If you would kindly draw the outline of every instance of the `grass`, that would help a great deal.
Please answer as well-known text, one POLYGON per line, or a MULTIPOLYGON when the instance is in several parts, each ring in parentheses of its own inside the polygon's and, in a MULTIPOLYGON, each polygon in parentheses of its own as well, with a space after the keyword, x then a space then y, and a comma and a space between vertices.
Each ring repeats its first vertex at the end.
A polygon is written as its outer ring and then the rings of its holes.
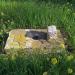
POLYGON ((2 1, 0 5, 1 5, 1 10, 0 8, 1 13, 0 17, 2 22, 4 23, 6 27, 17 28, 32 28, 30 27, 35 28, 39 28, 37 27, 43 28, 48 27, 46 26, 52 24, 56 24, 56 25, 61 22, 62 19, 64 21, 63 17, 64 18, 65 16, 65 20, 70 14, 71 13, 71 9, 69 9, 67 5, 62 5, 62 6, 54 4, 49 3, 49 4, 44 3, 40 4, 36 4, 35 2, 23 2, 25 3, 17 2, 6 2, 2 1), (70 10, 68 13, 68 9, 70 10), (59 12, 54 12, 57 11, 59 12))

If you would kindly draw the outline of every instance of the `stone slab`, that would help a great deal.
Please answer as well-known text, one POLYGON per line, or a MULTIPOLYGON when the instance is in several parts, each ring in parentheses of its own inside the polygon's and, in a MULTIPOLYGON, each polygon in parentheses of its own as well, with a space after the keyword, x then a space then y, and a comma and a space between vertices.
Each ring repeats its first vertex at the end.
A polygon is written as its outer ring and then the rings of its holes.
POLYGON ((47 29, 13 29, 15 30, 11 30, 9 33, 9 36, 6 43, 5 48, 6 49, 26 49, 24 48, 34 49, 38 48, 39 49, 47 49, 51 52, 52 51, 56 51, 57 49, 59 53, 60 51, 60 49, 64 49, 65 48, 64 41, 64 40, 60 31, 61 30, 57 30, 57 38, 56 39, 52 39, 48 38, 48 36, 47 29))

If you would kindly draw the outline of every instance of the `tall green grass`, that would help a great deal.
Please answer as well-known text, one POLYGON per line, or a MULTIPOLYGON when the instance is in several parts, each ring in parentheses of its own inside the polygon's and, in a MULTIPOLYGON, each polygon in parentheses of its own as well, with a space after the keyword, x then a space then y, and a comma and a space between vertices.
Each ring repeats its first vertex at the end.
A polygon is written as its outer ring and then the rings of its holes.
POLYGON ((27 1, 35 1, 40 2, 44 1, 45 2, 49 2, 60 3, 73 2, 75 1, 73 0, 62 0, 64 1, 58 0, 0 0, 1 1, 21 1, 19 2, 24 1, 22 2, 27 1))
POLYGON ((46 72, 49 73, 46 75, 64 75, 62 74, 66 75, 70 75, 68 74, 73 75, 75 75, 75 58, 74 58, 75 56, 71 54, 67 55, 69 54, 34 54, 30 55, 32 54, 24 55, 18 54, 20 55, 15 56, 9 55, 8 56, 4 55, 0 55, 0 75, 43 75, 45 71, 46 72), (71 70, 72 68, 72 72, 70 71, 68 72, 69 67, 71 70))
POLYGON ((68 17, 73 19, 74 18, 70 16, 72 16, 72 12, 70 11, 72 11, 68 5, 62 5, 60 6, 59 4, 45 3, 38 4, 35 2, 23 2, 25 3, 17 2, 7 2, 1 1, 3 2, 0 2, 1 3, 0 6, 1 7, 0 10, 1 13, 0 14, 1 24, 4 24, 2 25, 7 27, 5 28, 11 28, 9 27, 14 28, 43 28, 47 27, 47 25, 55 24, 59 26, 61 21, 63 21, 63 24, 65 20, 64 20, 65 18, 68 22, 69 21, 68 17))

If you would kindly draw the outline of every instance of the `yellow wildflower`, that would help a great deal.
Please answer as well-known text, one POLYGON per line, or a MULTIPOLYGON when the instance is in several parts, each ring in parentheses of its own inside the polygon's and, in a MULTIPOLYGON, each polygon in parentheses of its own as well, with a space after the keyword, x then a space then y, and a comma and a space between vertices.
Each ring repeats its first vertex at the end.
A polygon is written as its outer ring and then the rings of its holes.
POLYGON ((72 55, 67 56, 67 60, 70 61, 75 57, 71 54, 72 55))
POLYGON ((68 74, 72 74, 73 73, 73 69, 72 68, 68 68, 68 74))
POLYGON ((65 46, 63 43, 61 44, 60 45, 61 48, 65 48, 65 46))
POLYGON ((52 58, 51 61, 51 63, 55 65, 56 64, 58 63, 57 58, 52 58))
POLYGON ((43 75, 48 75, 48 73, 46 72, 44 72, 43 75))

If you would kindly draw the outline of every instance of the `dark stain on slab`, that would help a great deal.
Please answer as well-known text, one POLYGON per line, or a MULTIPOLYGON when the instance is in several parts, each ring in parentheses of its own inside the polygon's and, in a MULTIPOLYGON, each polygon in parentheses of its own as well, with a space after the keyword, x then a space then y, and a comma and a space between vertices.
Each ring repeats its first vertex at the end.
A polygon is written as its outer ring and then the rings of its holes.
POLYGON ((47 33, 46 32, 36 31, 28 31, 26 34, 26 36, 31 38, 35 40, 41 40, 39 39, 46 40, 47 40, 47 33))

